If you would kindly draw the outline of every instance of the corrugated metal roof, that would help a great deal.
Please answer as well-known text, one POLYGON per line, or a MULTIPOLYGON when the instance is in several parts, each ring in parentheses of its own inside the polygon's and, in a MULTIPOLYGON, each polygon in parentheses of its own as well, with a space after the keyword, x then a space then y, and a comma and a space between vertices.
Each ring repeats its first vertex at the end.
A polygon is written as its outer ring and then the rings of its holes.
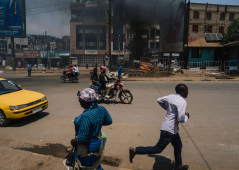
POLYGON ((205 38, 201 38, 199 39, 194 41, 188 44, 188 47, 222 47, 224 46, 220 43, 222 42, 206 42, 206 39, 205 38))
POLYGON ((239 46, 239 41, 234 41, 236 42, 231 42, 227 44, 224 45, 225 47, 230 46, 239 46))

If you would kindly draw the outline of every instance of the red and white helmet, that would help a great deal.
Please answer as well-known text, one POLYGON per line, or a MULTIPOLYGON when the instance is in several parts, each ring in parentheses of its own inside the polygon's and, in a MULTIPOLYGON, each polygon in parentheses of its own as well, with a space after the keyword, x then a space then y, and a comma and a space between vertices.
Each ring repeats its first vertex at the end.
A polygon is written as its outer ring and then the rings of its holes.
POLYGON ((101 65, 100 70, 106 70, 106 67, 102 66, 101 65))

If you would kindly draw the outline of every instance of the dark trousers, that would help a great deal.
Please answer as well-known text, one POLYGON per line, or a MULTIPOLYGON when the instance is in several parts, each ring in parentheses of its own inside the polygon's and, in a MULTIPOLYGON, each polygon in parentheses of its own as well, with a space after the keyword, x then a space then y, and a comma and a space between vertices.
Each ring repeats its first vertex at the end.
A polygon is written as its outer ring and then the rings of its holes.
POLYGON ((31 70, 28 70, 28 76, 31 76, 31 70))
POLYGON ((98 93, 99 95, 102 87, 102 84, 100 83, 92 83, 96 86, 98 86, 97 94, 98 93))
POLYGON ((161 153, 166 147, 170 142, 172 144, 174 148, 174 152, 176 167, 182 166, 182 160, 181 155, 182 143, 180 137, 178 133, 176 134, 175 135, 169 132, 161 130, 161 133, 160 138, 156 146, 146 147, 137 147, 136 150, 136 154, 154 154, 161 153))

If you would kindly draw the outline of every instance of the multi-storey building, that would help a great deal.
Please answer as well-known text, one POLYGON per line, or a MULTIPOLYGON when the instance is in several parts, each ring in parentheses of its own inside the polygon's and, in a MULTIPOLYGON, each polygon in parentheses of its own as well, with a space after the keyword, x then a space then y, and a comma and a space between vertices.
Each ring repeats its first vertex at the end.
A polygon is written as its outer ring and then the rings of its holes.
POLYGON ((189 39, 194 39, 203 38, 205 37, 205 33, 218 33, 227 32, 229 28, 231 23, 235 18, 239 18, 239 6, 223 5, 206 4, 194 3, 190 3, 189 27, 189 39))
MULTIPOLYGON (((109 32, 108 14, 109 8, 109 0, 75 0, 70 4, 71 14, 70 35, 71 53, 72 63, 78 63, 78 66, 86 66, 87 63, 90 66, 95 66, 95 64, 102 65, 107 64, 104 62, 106 57, 109 53, 109 44, 108 40, 109 32)), ((154 33, 155 35, 154 23, 141 25, 139 27, 132 24, 135 18, 143 17, 143 14, 139 15, 138 13, 131 11, 135 8, 130 7, 133 5, 124 0, 119 0, 117 1, 113 1, 111 11, 112 9, 111 18, 111 45, 112 65, 117 65, 118 62, 122 62, 124 59, 124 64, 133 63, 133 57, 131 57, 131 53, 128 48, 131 43, 132 39, 136 36, 136 31, 140 32, 141 36, 147 44, 144 50, 144 54, 140 55, 134 56, 134 59, 140 59, 140 57, 151 56, 154 52, 154 33)), ((156 51, 158 54, 159 44, 159 25, 157 24, 156 51)), ((148 14, 146 18, 146 15, 143 20, 147 21, 152 20, 152 16, 148 14)), ((154 18, 155 13, 152 13, 154 18)), ((141 22, 146 23, 148 22, 141 22)))
POLYGON ((108 1, 102 0, 74 0, 70 5, 71 12, 70 31, 70 40, 71 48, 70 46, 71 57, 74 63, 78 63, 78 66, 86 66, 86 64, 93 67, 96 63, 99 65, 103 65, 105 57, 105 55, 108 51, 108 22, 107 24, 108 16, 108 12, 109 6, 108 1))

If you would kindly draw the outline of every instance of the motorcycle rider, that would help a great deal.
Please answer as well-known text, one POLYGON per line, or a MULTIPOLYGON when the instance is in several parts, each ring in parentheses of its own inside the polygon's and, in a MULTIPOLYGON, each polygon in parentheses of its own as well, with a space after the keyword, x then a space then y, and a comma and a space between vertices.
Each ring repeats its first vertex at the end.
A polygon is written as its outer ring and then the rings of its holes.
POLYGON ((67 74, 68 79, 69 78, 72 78, 73 76, 73 72, 74 68, 72 64, 70 65, 70 69, 66 70, 65 71, 67 74), (71 72, 69 73, 66 72, 71 72))
POLYGON ((108 96, 109 93, 111 88, 111 84, 109 84, 109 79, 107 75, 105 73, 106 69, 103 65, 102 67, 101 65, 100 70, 101 73, 99 77, 101 85, 102 85, 102 89, 107 89, 107 92, 105 98, 109 98, 111 96, 108 96))
POLYGON ((91 78, 93 85, 98 86, 98 89, 97 93, 99 96, 101 89, 102 85, 103 84, 99 83, 99 79, 97 73, 97 68, 94 68, 93 71, 95 73, 91 74, 91 78))

